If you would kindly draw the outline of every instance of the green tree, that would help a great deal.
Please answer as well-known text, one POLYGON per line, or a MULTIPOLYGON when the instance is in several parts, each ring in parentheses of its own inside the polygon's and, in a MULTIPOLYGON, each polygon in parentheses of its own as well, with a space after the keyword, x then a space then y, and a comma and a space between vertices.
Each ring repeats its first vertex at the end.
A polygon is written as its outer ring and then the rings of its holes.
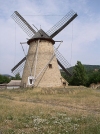
POLYGON ((0 75, 0 84, 7 83, 9 83, 10 79, 10 78, 6 76, 0 75))
POLYGON ((98 72, 94 71, 90 74, 88 74, 88 79, 87 86, 88 86, 92 83, 98 84, 96 83, 100 82, 100 70, 96 71, 98 72))
POLYGON ((21 80, 20 73, 17 73, 15 76, 15 80, 21 80))
POLYGON ((79 60, 78 62, 77 60, 77 63, 74 68, 73 72, 73 76, 70 81, 69 84, 72 85, 78 85, 76 86, 82 85, 86 85, 87 81, 87 77, 85 68, 84 67, 79 60))
POLYGON ((4 83, 3 82, 3 77, 4 76, 0 75, 0 84, 4 83))

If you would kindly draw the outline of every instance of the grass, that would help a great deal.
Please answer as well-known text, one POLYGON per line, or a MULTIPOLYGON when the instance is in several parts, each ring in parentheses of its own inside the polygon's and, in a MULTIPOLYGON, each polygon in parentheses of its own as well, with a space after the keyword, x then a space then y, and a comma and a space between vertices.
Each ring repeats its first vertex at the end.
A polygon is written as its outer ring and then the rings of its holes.
POLYGON ((48 89, 50 88, 44 89, 39 88, 29 89, 25 89, 5 90, 0 90, 0 133, 7 134, 100 134, 100 91, 82 87, 67 87, 69 88, 57 89, 48 89))

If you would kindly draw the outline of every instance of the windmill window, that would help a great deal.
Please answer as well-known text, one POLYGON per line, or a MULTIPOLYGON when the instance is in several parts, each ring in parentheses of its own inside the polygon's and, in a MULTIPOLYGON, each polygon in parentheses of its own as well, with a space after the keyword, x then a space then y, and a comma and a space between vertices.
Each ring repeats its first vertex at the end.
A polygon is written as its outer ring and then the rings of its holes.
POLYGON ((29 79, 30 83, 31 85, 32 83, 32 79, 29 79))
POLYGON ((66 82, 63 82, 63 86, 66 86, 66 82))
POLYGON ((52 68, 52 64, 49 64, 49 68, 52 68))

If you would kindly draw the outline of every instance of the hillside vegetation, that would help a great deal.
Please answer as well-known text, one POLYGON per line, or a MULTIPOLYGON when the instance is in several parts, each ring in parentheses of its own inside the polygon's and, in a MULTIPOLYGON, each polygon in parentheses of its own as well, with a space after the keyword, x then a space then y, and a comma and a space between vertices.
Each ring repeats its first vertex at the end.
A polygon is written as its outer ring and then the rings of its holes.
POLYGON ((94 90, 87 88, 79 86, 80 87, 70 87, 62 89, 42 89, 38 88, 30 89, 26 89, 6 90, 0 90, 0 133, 7 134, 100 134, 100 91, 98 90, 94 90))
MULTIPOLYGON (((98 69, 100 69, 100 65, 85 65, 83 64, 84 67, 87 72, 90 71, 88 72, 93 71, 96 69, 100 70, 98 69)), ((69 72, 73 72, 74 66, 73 66, 69 68, 68 67, 69 72)))
POLYGON ((77 86, 81 85, 89 87, 92 83, 98 84, 99 82, 100 84, 100 66, 98 65, 84 65, 79 61, 77 61, 77 64, 73 67, 66 69, 73 75, 70 77, 68 77, 65 72, 61 70, 61 75, 68 81, 69 85, 73 85, 77 86))

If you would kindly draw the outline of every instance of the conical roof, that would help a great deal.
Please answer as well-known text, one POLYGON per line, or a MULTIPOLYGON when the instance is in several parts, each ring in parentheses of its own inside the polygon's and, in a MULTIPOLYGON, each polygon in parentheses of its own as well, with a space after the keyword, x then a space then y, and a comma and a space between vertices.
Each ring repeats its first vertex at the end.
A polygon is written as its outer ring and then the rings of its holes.
POLYGON ((44 40, 48 40, 52 42, 54 44, 55 43, 53 39, 49 36, 41 29, 37 32, 36 33, 32 38, 27 41, 28 44, 30 44, 30 42, 31 42, 38 39, 44 40))
POLYGON ((41 28, 32 38, 50 38, 41 28))

